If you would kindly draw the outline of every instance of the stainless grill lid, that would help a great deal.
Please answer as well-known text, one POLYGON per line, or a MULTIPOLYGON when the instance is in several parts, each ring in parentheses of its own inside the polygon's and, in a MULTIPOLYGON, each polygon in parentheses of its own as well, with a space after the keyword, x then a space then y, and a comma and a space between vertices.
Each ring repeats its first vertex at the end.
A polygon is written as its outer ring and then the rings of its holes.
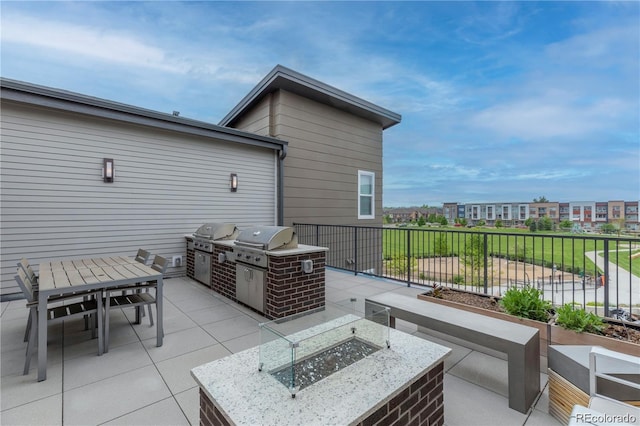
POLYGON ((229 240, 234 239, 237 235, 238 231, 235 224, 227 223, 207 223, 198 228, 198 230, 192 235, 195 237, 211 240, 229 240))
POLYGON ((241 246, 251 247, 264 250, 272 250, 286 248, 297 248, 297 238, 293 228, 289 227, 275 226, 257 226, 240 230, 236 240, 235 244, 241 246))

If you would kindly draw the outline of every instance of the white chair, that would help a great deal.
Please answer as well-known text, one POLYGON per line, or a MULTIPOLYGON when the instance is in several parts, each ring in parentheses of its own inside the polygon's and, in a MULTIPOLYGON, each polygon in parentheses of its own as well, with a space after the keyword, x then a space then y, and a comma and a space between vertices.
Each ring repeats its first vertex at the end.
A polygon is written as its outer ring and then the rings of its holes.
POLYGON ((584 425, 638 425, 640 421, 640 408, 625 402, 598 393, 598 383, 600 379, 631 389, 640 390, 640 382, 637 381, 640 376, 640 357, 630 355, 613 351, 596 346, 591 349, 589 356, 589 379, 590 399, 588 408, 576 404, 572 410, 569 426, 584 425))
MULTIPOLYGON (((95 297, 90 299, 48 308, 46 312, 41 313, 37 312, 38 304, 37 290, 34 292, 34 285, 23 269, 18 268, 17 275, 14 277, 22 291, 27 301, 27 306, 29 309, 29 322, 30 324, 27 342, 26 357, 23 374, 28 374, 31 359, 36 344, 38 319, 39 314, 46 315, 47 319, 47 324, 61 322, 68 319, 76 317, 90 315, 97 321, 98 341, 98 354, 100 354, 103 346, 103 334, 102 313, 98 311, 98 305, 96 297, 102 297, 102 291, 100 290, 89 293, 84 293, 84 295, 95 295, 95 297)), ((92 337, 95 337, 95 327, 92 327, 92 337)), ((64 301, 64 298, 56 298, 56 302, 64 301)), ((77 298, 74 294, 70 299, 77 298)), ((46 350, 46 348, 39 348, 39 350, 46 350)))

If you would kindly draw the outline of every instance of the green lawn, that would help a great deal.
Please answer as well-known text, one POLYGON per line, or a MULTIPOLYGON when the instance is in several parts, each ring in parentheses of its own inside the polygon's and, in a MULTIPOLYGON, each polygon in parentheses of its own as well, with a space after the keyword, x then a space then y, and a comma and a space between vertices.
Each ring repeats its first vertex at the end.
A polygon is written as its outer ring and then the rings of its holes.
MULTIPOLYGON (((609 261, 618 264, 622 268, 626 270, 631 272, 634 276, 640 276, 640 255, 630 259, 629 252, 627 251, 620 251, 617 256, 615 251, 609 251, 609 261)), ((638 254, 640 253, 640 249, 631 251, 631 255, 638 254)))
MULTIPOLYGON (((604 250, 606 237, 609 242, 609 251, 613 250, 614 255, 610 255, 610 261, 615 262, 615 249, 619 245, 620 249, 629 249, 630 240, 619 240, 610 237, 588 236, 565 233, 542 234, 523 229, 502 230, 491 228, 471 229, 449 228, 386 228, 383 232, 383 254, 386 259, 405 257, 409 251, 412 257, 427 257, 445 255, 460 255, 469 244, 473 235, 482 240, 486 237, 487 243, 487 253, 495 255, 551 267, 555 264, 559 270, 596 275, 595 264, 585 256, 585 252, 604 250)), ((640 258, 633 261, 633 273, 640 276, 640 258)))

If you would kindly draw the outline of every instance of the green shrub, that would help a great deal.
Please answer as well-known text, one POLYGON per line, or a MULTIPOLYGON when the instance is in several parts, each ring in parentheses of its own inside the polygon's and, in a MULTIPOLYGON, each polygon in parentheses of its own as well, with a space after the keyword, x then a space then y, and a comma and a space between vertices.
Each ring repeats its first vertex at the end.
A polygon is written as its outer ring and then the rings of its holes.
POLYGON ((465 282, 465 278, 463 276, 459 275, 455 275, 453 279, 453 282, 456 284, 463 284, 465 282))
POLYGON ((550 315, 551 303, 542 299, 543 292, 531 286, 526 286, 521 289, 513 287, 507 290, 500 302, 506 312, 512 315, 539 321, 548 322, 550 315))
POLYGON ((564 328, 580 332, 586 332, 598 334, 601 334, 604 324, 601 318, 594 314, 581 309, 573 309, 572 304, 566 304, 556 310, 557 316, 555 322, 564 328))
POLYGON ((393 275, 400 276, 406 275, 408 267, 412 271, 416 269, 418 264, 416 259, 413 257, 408 258, 405 256, 398 256, 384 261, 384 265, 386 270, 393 275))

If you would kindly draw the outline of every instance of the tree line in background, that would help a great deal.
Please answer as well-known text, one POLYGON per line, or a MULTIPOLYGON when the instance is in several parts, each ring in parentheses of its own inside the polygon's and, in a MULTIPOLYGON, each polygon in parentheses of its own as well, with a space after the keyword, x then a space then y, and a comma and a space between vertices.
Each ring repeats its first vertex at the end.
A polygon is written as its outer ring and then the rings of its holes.
MULTIPOLYGON (((543 217, 538 219, 529 218, 523 223, 528 227, 531 232, 542 231, 555 231, 559 229, 566 232, 574 231, 574 223, 569 220, 564 220, 557 224, 548 217, 543 217)), ((424 227, 427 223, 445 226, 449 224, 445 216, 441 215, 431 214, 426 217, 422 216, 415 220, 409 221, 420 227, 424 227)), ((620 224, 607 223, 601 225, 599 230, 603 233, 608 234, 620 233, 621 229, 620 224)), ((459 226, 466 227, 468 223, 467 218, 455 218, 453 222, 459 226)), ((385 215, 383 218, 383 224, 389 224, 393 223, 391 215, 385 215)), ((499 219, 495 221, 495 228, 504 228, 503 221, 499 219)), ((486 225, 485 220, 480 220, 474 225, 481 227, 486 225)))

